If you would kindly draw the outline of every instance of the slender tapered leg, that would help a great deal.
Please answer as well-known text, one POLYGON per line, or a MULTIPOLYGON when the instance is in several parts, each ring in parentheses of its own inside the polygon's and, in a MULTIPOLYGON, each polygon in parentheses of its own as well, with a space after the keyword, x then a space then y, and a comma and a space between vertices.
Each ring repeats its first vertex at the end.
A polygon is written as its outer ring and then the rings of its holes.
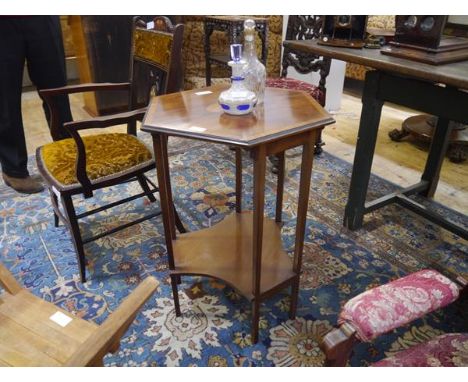
POLYGON ((172 291, 174 298, 174 304, 176 316, 179 317, 181 316, 180 304, 178 294, 178 288, 177 286, 180 282, 180 276, 178 275, 171 275, 171 283, 172 291))
POLYGON ((365 84, 362 99, 363 104, 360 122, 355 155, 347 204, 345 209, 344 226, 352 230, 362 227, 365 206, 365 202, 375 148, 383 101, 377 98, 381 73, 376 71, 370 71, 366 73, 365 84))
POLYGON ((175 220, 175 224, 179 233, 186 233, 187 231, 182 222, 177 212, 175 205, 173 203, 173 211, 175 220))
POLYGON ((260 312, 259 314, 260 300, 260 295, 262 254, 263 234, 264 208, 265 184, 266 156, 266 149, 265 145, 260 145, 255 148, 253 153, 254 169, 253 212, 253 251, 252 282, 252 290, 254 298, 252 308, 252 344, 258 341, 259 322, 260 312))
MULTIPOLYGON (((161 140, 161 148, 162 154, 165 159, 163 164, 164 168, 166 185, 166 190, 168 197, 169 202, 170 200, 170 205, 173 206, 172 187, 171 189, 170 174, 169 159, 167 147, 168 141, 168 137, 164 136, 161 140)), ((176 239, 175 224, 175 217, 174 208, 169 208, 169 212, 170 216, 169 218, 170 224, 170 229, 172 241, 176 239)))
POLYGON ((54 219, 54 226, 57 227, 59 226, 59 217, 57 213, 55 212, 55 208, 59 209, 58 204, 58 199, 56 195, 52 190, 53 189, 49 188, 49 192, 51 199, 53 207, 54 219))
POLYGON ((295 240, 295 244, 293 266, 293 271, 297 276, 292 285, 291 292, 290 318, 294 319, 296 314, 300 277, 302 262, 302 255, 304 243, 304 239, 308 206, 310 187, 313 158, 313 148, 316 141, 317 131, 311 131, 307 143, 303 144, 301 171, 300 180, 298 202, 297 218, 295 240))
POLYGON ((426 197, 433 197, 438 183, 440 172, 450 139, 452 128, 448 119, 438 118, 437 124, 436 124, 431 143, 429 154, 426 163, 424 171, 421 178, 422 181, 427 181, 429 185, 421 194, 426 197))
POLYGON ((84 249, 83 243, 78 222, 72 200, 72 197, 69 195, 61 195, 61 202, 63 206, 65 218, 67 219, 67 223, 72 239, 76 252, 79 268, 81 280, 82 283, 86 282, 86 270, 85 265, 86 265, 84 249))
POLYGON ((242 211, 242 152, 240 148, 236 147, 235 149, 235 153, 236 161, 235 159, 236 173, 236 212, 239 213, 242 211))
MULTIPOLYGON (((175 269, 172 241, 175 236, 172 232, 174 228, 172 217, 173 210, 172 195, 167 189, 170 188, 170 184, 167 179, 169 175, 167 161, 167 146, 164 144, 167 142, 167 138, 161 134, 153 134, 153 144, 156 162, 158 182, 160 195, 161 205, 167 252, 168 256, 169 267, 170 271, 175 269)), ((180 315, 180 310, 177 286, 177 275, 171 275, 171 284, 172 288, 176 314, 180 315)))
POLYGON ((278 223, 282 223, 282 214, 283 196, 284 184, 285 162, 285 155, 284 151, 281 153, 276 155, 278 160, 277 188, 276 205, 276 217, 275 221, 278 223))

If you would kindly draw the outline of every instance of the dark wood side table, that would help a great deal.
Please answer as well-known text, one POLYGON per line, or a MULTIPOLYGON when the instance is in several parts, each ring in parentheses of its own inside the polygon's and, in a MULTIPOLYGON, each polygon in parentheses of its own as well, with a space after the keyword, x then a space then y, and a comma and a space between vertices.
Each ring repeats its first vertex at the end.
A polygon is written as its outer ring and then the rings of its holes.
POLYGON ((211 48, 210 37, 214 30, 227 32, 229 40, 229 44, 240 43, 240 36, 243 30, 243 22, 249 18, 254 20, 256 24, 256 29, 262 42, 262 49, 261 60, 266 66, 267 52, 268 20, 265 18, 261 18, 250 16, 206 16, 204 20, 204 43, 206 66, 206 85, 211 86, 211 65, 214 64, 222 65, 227 67, 227 64, 230 60, 229 46, 226 47, 226 53, 214 55, 211 54, 211 48))
POLYGON ((157 172, 166 241, 176 314, 181 315, 176 284, 182 275, 197 275, 208 276, 223 280, 252 302, 252 341, 257 343, 260 301, 291 285, 290 317, 294 319, 296 311, 313 157, 313 149, 317 135, 324 126, 335 122, 327 112, 305 92, 270 88, 266 90, 264 106, 245 116, 231 116, 222 112, 217 102, 220 91, 226 88, 222 86, 213 87, 182 92, 152 98, 141 129, 152 134, 157 166, 157 172), (167 148, 168 136, 186 137, 236 147, 236 212, 213 227, 176 236, 173 211, 167 148), (292 261, 282 247, 281 230, 284 171, 284 151, 297 146, 303 146, 294 256, 292 261), (280 169, 278 177, 276 208, 276 220, 264 217, 265 177, 267 155, 278 155, 280 159, 280 169), (242 211, 242 167, 241 154, 243 148, 250 151, 254 161, 253 211, 242 211))
POLYGON ((315 41, 285 41, 283 45, 324 56, 359 64, 377 69, 367 72, 362 99, 363 103, 350 187, 343 224, 351 230, 361 228, 365 214, 395 202, 405 207, 463 238, 468 240, 468 230, 444 218, 408 197, 414 194, 419 194, 426 197, 432 197, 436 189, 442 164, 452 130, 452 125, 448 121, 456 121, 464 124, 468 123, 468 81, 468 61, 435 66, 381 54, 379 50, 339 48, 318 45, 315 41), (420 182, 404 189, 384 196, 376 200, 366 203, 366 197, 382 107, 386 101, 401 105, 439 117, 435 128, 427 161, 420 182))
MULTIPOLYGON (((410 117, 403 121, 401 130, 395 129, 389 132, 389 137, 394 141, 398 142, 410 134, 416 139, 427 142, 431 141, 437 121, 437 117, 422 114, 410 117)), ((466 160, 468 149, 468 126, 459 123, 451 122, 449 123, 454 124, 449 140, 449 144, 447 154, 451 161, 455 163, 459 163, 466 160)))

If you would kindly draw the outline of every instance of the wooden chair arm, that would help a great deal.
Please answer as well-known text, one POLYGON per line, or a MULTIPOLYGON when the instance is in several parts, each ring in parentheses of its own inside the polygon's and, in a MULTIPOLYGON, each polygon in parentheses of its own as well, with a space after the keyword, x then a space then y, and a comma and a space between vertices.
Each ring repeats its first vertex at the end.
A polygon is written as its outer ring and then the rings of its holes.
POLYGON ((59 130, 62 128, 57 103, 57 96, 62 96, 71 94, 92 91, 126 91, 131 92, 131 85, 128 81, 124 83, 88 83, 76 85, 72 85, 56 88, 39 90, 39 93, 44 102, 46 103, 50 113, 50 128, 53 141, 62 139, 63 135, 59 130))
POLYGON ((0 285, 8 292, 12 294, 16 294, 17 293, 23 289, 22 287, 16 280, 3 264, 0 263, 0 285))
POLYGON ((108 353, 113 344, 124 334, 124 330, 131 324, 142 305, 144 304, 157 288, 159 283, 155 278, 150 276, 145 279, 119 306, 96 331, 96 335, 93 335, 84 342, 67 362, 64 366, 90 366, 101 363, 102 358, 108 353))
POLYGON ((133 121, 141 121, 146 113, 147 108, 146 107, 126 112, 122 112, 117 114, 113 114, 108 116, 102 116, 84 120, 74 121, 64 123, 64 127, 72 134, 72 131, 84 130, 94 128, 104 128, 118 125, 127 123, 133 121))
POLYGON ((111 90, 116 91, 123 90, 129 91, 131 88, 131 82, 125 82, 123 83, 86 83, 74 85, 68 85, 63 87, 47 89, 39 90, 39 94, 45 99, 59 95, 65 95, 69 94, 85 92, 94 91, 106 91, 111 90))

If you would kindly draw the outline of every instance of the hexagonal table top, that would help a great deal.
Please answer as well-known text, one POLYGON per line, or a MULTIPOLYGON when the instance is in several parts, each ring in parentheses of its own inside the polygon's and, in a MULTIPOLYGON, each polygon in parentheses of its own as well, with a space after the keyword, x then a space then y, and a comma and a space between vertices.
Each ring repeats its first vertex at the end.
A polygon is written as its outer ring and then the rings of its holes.
POLYGON ((178 136, 234 145, 245 147, 251 147, 301 133, 311 129, 323 127, 336 121, 306 92, 272 88, 266 88, 264 105, 258 105, 252 113, 240 116, 231 115, 224 113, 218 103, 218 97, 221 92, 229 87, 220 85, 154 97, 150 102, 147 112, 143 121, 142 130, 151 133, 164 133, 170 136, 178 136))

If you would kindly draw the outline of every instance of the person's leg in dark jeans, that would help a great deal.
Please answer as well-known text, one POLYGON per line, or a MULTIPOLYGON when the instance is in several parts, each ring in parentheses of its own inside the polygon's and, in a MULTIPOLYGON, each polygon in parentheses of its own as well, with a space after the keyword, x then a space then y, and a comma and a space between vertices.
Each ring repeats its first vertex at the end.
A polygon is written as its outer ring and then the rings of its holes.
MULTIPOLYGON (((0 18, 0 162, 5 183, 20 192, 31 193, 42 191, 43 187, 37 178, 30 177, 27 168, 27 153, 21 111, 22 78, 25 59, 28 63, 28 69, 31 79, 38 89, 58 87, 66 85, 66 76, 64 56, 59 21, 59 17, 43 16, 33 16, 31 17, 12 17, 0 18)), ((71 120, 71 116, 68 97, 64 97, 61 101, 61 117, 63 122, 71 120)), ((48 119, 48 111, 45 107, 46 116, 48 119)))
MULTIPOLYGON (((65 58, 59 16, 40 16, 35 17, 25 24, 24 32, 26 36, 26 47, 25 52, 28 71, 30 78, 38 90, 67 86, 67 82, 65 58)), ((59 112, 61 124, 72 120, 68 96, 57 96, 56 101, 59 112)), ((59 135, 61 139, 70 137, 68 133, 62 128, 59 135)), ((43 108, 49 123, 49 111, 47 105, 43 102, 43 108)))
POLYGON ((3 173, 11 177, 22 178, 26 178, 29 174, 27 168, 27 153, 21 111, 21 103, 22 81, 25 58, 25 46, 21 30, 21 26, 16 18, 8 18, 4 19, 0 19, 0 161, 3 173))

